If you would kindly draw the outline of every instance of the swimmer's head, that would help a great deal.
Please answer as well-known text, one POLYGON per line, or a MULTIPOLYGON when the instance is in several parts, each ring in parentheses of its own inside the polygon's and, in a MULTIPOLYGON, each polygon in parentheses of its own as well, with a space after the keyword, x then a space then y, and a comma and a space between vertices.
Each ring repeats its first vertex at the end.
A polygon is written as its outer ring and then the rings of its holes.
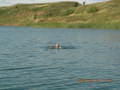
POLYGON ((50 49, 52 47, 52 43, 50 43, 50 49))
POLYGON ((57 42, 56 47, 57 48, 61 47, 60 46, 57 42))

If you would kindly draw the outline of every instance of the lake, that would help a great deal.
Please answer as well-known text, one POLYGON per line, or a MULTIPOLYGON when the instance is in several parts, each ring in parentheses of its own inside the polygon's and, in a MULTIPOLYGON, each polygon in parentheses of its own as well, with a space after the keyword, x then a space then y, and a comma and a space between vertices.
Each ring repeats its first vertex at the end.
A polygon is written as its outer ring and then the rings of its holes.
POLYGON ((0 90, 119 90, 120 88, 120 30, 105 30, 85 29, 80 29, 46 28, 40 28, 24 27, 0 26, 0 90), (59 43, 62 48, 60 49, 50 49, 49 46, 50 43, 52 43, 54 47, 56 43, 59 43))

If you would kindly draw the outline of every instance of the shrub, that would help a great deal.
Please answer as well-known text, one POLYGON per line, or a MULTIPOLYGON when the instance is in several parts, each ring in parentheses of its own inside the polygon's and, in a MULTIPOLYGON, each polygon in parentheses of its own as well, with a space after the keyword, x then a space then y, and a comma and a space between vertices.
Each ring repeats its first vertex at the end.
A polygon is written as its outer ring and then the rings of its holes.
POLYGON ((48 17, 55 16, 59 15, 60 11, 61 10, 56 8, 53 8, 49 9, 48 11, 48 8, 45 12, 45 15, 44 16, 48 17))
POLYGON ((80 6, 75 9, 75 13, 77 14, 80 13, 84 13, 85 9, 86 11, 86 6, 84 5, 85 6, 80 6))
POLYGON ((94 13, 98 11, 98 8, 95 6, 88 6, 87 8, 87 12, 90 13, 94 13))
POLYGON ((62 16, 66 15, 69 15, 73 13, 75 11, 72 9, 64 9, 66 10, 61 10, 60 15, 64 15, 62 16))
POLYGON ((44 8, 45 12, 45 15, 43 16, 48 17, 54 16, 67 15, 72 14, 74 11, 72 8, 76 7, 80 4, 76 2, 60 2, 58 3, 54 3, 49 5, 44 8))
POLYGON ((63 9, 67 8, 76 7, 80 4, 76 2, 57 2, 59 3, 54 3, 50 5, 49 4, 49 8, 58 8, 63 9))

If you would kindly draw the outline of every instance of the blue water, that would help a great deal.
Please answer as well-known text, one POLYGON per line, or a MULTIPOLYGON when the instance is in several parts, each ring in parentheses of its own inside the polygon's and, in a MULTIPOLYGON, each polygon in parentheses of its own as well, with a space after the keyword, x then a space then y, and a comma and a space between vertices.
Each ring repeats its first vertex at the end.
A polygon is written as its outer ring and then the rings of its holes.
POLYGON ((9 27, 1 26, 0 29, 0 90, 120 90, 120 30, 102 30, 82 29, 73 29, 41 28, 19 27, 9 27), (98 79, 103 80, 108 79, 112 79, 112 82, 82 82, 80 83, 76 81, 80 78, 83 79, 98 79), (49 49, 49 43, 51 43, 51 41, 54 47, 57 42, 61 45, 62 49, 49 49))

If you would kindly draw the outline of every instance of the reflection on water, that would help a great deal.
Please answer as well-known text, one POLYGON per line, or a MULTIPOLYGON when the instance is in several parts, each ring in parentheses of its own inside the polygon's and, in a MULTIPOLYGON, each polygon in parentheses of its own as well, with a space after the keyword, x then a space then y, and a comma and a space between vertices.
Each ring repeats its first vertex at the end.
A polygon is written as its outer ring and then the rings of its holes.
POLYGON ((71 46, 62 46, 59 48, 57 48, 54 46, 50 47, 44 47, 47 49, 77 49, 79 47, 71 46))
POLYGON ((119 87, 120 81, 119 73, 120 63, 120 31, 118 30, 100 30, 78 29, 64 29, 40 28, 18 27, 0 27, 0 90, 19 90, 17 89, 24 90, 58 90, 56 89, 65 90, 63 89, 70 90, 74 89, 79 90, 119 90, 120 86, 119 87), (58 49, 55 49, 54 46, 50 49, 49 44, 51 41, 55 46, 56 42, 60 44, 62 48, 58 49), (97 81, 100 80, 100 82, 97 81))

